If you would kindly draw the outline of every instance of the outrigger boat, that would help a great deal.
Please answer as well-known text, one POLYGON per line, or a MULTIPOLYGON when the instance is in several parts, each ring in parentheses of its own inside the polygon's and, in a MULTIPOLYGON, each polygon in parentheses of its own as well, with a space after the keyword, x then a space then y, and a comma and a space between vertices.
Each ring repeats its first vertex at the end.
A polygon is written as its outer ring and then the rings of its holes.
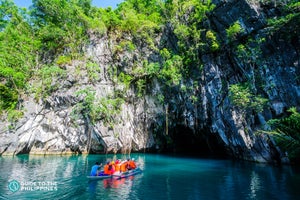
POLYGON ((102 170, 100 174, 102 174, 102 175, 94 176, 87 176, 88 179, 93 180, 99 180, 111 178, 115 179, 119 179, 128 177, 142 172, 143 171, 139 168, 135 168, 137 169, 130 170, 119 174, 109 175, 104 175, 103 176, 103 172, 102 170))

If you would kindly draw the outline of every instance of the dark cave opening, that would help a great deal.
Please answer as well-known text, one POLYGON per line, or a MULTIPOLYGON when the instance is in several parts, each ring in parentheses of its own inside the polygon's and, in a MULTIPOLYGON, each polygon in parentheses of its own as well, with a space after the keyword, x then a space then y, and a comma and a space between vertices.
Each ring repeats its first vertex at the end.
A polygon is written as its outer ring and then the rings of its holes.
POLYGON ((187 155, 203 157, 229 158, 228 154, 224 144, 218 134, 209 132, 211 131, 203 129, 196 133, 188 127, 183 126, 181 125, 177 125, 170 134, 172 140, 172 144, 169 148, 169 152, 181 155, 187 155))

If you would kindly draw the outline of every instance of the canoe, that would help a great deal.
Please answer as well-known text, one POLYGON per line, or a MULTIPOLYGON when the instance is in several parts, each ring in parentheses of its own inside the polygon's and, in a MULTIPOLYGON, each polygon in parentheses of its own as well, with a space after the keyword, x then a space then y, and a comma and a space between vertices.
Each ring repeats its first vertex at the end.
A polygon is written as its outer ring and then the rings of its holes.
POLYGON ((143 171, 139 168, 137 168, 133 170, 130 170, 119 175, 108 175, 92 176, 87 176, 88 179, 93 180, 99 180, 111 178, 118 179, 124 178, 137 174, 142 172, 143 171))

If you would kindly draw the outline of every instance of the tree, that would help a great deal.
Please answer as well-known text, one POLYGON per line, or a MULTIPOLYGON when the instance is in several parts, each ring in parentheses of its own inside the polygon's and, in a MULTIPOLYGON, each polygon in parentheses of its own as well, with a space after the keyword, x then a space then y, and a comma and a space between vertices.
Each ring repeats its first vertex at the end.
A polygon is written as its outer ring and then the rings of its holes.
POLYGON ((49 51, 55 55, 59 54, 66 50, 69 52, 74 53, 79 52, 83 43, 86 39, 86 34, 90 24, 90 20, 89 16, 91 7, 91 0, 33 0, 33 5, 31 9, 31 15, 33 23, 37 32, 38 32, 43 45, 44 49, 49 51))
POLYGON ((2 30, 0 33, 0 47, 1 51, 0 56, 0 75, 1 89, 0 98, 0 110, 11 110, 15 108, 23 90, 26 88, 27 82, 32 74, 35 65, 36 53, 39 48, 39 42, 36 40, 35 35, 30 25, 26 20, 21 11, 10 1, 3 1, 1 4, 1 10, 2 30))
POLYGON ((0 3, 0 31, 2 31, 10 21, 11 18, 14 12, 15 13, 17 11, 17 7, 14 4, 12 0, 2 0, 0 3))

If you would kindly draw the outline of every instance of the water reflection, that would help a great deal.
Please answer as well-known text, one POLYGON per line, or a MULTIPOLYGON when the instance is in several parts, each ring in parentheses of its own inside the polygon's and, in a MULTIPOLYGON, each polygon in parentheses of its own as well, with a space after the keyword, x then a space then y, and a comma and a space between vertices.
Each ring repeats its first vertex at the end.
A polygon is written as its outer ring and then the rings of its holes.
POLYGON ((250 192, 251 190, 250 197, 252 199, 256 199, 257 197, 257 192, 261 189, 261 185, 259 175, 255 172, 253 170, 250 178, 251 179, 250 184, 250 192))

